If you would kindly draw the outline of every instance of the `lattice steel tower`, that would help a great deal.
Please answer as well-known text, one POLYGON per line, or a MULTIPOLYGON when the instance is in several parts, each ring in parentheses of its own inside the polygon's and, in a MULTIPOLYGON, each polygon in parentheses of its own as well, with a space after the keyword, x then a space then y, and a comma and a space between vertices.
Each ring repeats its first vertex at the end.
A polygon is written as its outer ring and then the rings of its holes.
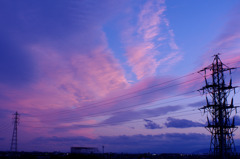
POLYGON ((19 123, 19 115, 17 111, 16 113, 12 114, 14 115, 13 120, 14 118, 14 125, 12 137, 11 146, 10 151, 15 152, 17 152, 17 127, 19 123))
POLYGON ((208 113, 207 118, 207 126, 205 127, 211 134, 210 153, 214 155, 215 157, 220 158, 226 158, 234 154, 236 150, 235 151, 235 146, 233 138, 233 133, 237 128, 235 125, 235 121, 234 117, 230 117, 234 109, 237 113, 236 109, 237 107, 233 105, 233 97, 231 100, 231 104, 228 104, 227 100, 230 93, 233 89, 235 95, 235 87, 232 86, 231 70, 236 68, 230 68, 224 64, 222 62, 219 57, 220 54, 214 55, 214 59, 212 64, 198 72, 204 72, 205 83, 206 85, 199 90, 206 94, 206 99, 207 105, 202 107, 203 111, 208 113), (229 83, 227 86, 225 82, 225 77, 226 73, 229 73, 229 83), (212 98, 209 102, 208 97, 212 98))

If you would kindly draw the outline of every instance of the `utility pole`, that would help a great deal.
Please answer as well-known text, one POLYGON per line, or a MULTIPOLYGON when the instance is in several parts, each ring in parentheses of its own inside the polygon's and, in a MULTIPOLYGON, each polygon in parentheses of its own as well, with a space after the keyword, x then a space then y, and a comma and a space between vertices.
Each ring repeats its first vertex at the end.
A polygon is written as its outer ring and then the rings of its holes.
POLYGON ((16 154, 17 150, 17 127, 19 123, 19 116, 18 112, 17 112, 13 114, 14 124, 13 132, 12 137, 11 146, 10 150, 11 152, 15 152, 16 154))
POLYGON ((227 99, 233 90, 235 95, 235 87, 232 86, 231 70, 235 69, 237 68, 230 68, 224 64, 222 62, 219 57, 219 54, 216 55, 214 55, 214 59, 211 65, 198 72, 204 72, 205 84, 199 91, 206 95, 206 101, 207 105, 199 109, 204 109, 204 114, 206 111, 208 115, 207 118, 207 126, 204 127, 211 133, 210 151, 216 158, 225 159, 232 155, 236 152, 233 137, 233 133, 237 128, 235 125, 235 118, 231 116, 234 109, 236 112, 237 107, 233 105, 233 97, 231 100, 231 104, 228 104, 227 99), (226 73, 229 73, 229 83, 227 86, 225 82, 225 77, 226 73), (209 101, 209 97, 211 100, 209 101))

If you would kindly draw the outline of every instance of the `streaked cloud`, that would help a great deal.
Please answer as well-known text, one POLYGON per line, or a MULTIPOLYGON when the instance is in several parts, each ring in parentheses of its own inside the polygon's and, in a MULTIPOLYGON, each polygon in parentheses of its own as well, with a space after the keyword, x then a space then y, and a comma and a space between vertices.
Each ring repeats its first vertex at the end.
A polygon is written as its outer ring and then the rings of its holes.
POLYGON ((139 80, 146 77, 155 75, 158 68, 163 71, 167 70, 182 58, 179 53, 179 49, 174 39, 174 34, 172 29, 170 29, 169 22, 164 13, 166 10, 165 0, 159 1, 147 1, 140 10, 136 24, 129 25, 128 31, 124 31, 123 38, 125 44, 126 50, 126 54, 129 64, 132 68, 132 70, 136 75, 139 80))
MULTIPOLYGON (((107 0, 100 1, 90 0, 72 1, 60 0, 56 3, 51 1, 0 1, 0 22, 1 26, 0 35, 0 123, 3 127, 0 138, 0 150, 5 150, 10 141, 12 130, 12 113, 18 111, 21 115, 19 134, 21 138, 20 147, 24 150, 55 150, 53 149, 68 151, 70 146, 96 146, 104 144, 112 150, 129 152, 150 151, 174 152, 170 148, 176 146, 175 152, 188 152, 205 146, 209 136, 201 134, 184 134, 173 133, 179 130, 183 132, 188 130, 181 128, 192 128, 197 129, 202 124, 184 116, 184 119, 168 118, 165 125, 155 123, 151 118, 158 116, 165 119, 172 113, 182 113, 178 110, 188 109, 201 103, 192 103, 191 99, 184 99, 192 96, 204 84, 203 78, 195 73, 188 76, 181 76, 186 73, 181 70, 186 61, 178 62, 185 59, 181 43, 186 37, 179 37, 178 24, 172 21, 171 13, 167 10, 174 6, 162 0, 157 1, 151 0, 130 1, 126 0, 117 1, 107 0), (115 136, 111 131, 113 126, 121 136, 115 136), (140 122, 132 128, 130 123, 135 121, 140 122), (165 127, 178 128, 169 130, 165 127), (160 135, 152 135, 158 131, 160 135), (176 79, 176 74, 182 77, 176 79), (183 94, 189 91, 192 94, 183 94), (167 143, 166 147, 160 145, 167 143), (162 134, 164 130, 168 134, 162 134), (205 141, 196 140, 201 138, 205 141)), ((229 50, 227 64, 239 60, 239 12, 237 7, 232 13, 226 26, 211 44, 211 47, 221 47, 229 50)), ((184 32, 184 35, 191 33, 202 34, 202 30, 184 32)), ((185 22, 180 17, 180 23, 185 22)), ((235 71, 237 78, 240 74, 235 71)), ((208 66, 209 62, 199 59, 204 61, 208 66)), ((190 46, 185 46, 184 51, 190 46)), ((236 62, 233 66, 240 64, 236 62)), ((182 8, 186 8, 184 4, 182 8)))

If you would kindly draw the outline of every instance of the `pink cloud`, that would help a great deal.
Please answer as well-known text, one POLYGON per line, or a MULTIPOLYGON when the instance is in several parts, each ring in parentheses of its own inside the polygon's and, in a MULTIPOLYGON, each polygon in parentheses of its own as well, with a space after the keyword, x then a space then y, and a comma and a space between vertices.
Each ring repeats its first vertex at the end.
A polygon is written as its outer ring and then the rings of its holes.
POLYGON ((42 58, 43 63, 40 63, 42 70, 41 74, 43 75, 39 82, 35 84, 34 88, 38 95, 44 95, 47 97, 38 99, 42 102, 45 98, 47 105, 51 105, 55 107, 62 108, 71 107, 77 104, 94 100, 105 96, 112 91, 117 89, 126 87, 127 83, 124 74, 116 60, 112 56, 110 52, 107 48, 102 48, 100 47, 87 54, 77 54, 71 55, 70 59, 66 60, 56 51, 40 50, 39 54, 41 54, 42 58), (46 57, 42 56, 45 52, 46 57), (52 56, 51 59, 47 57, 52 56))
MULTIPOLYGON (((21 113, 27 115, 22 115, 21 120, 22 131, 30 139, 33 137, 37 137, 39 131, 44 136, 48 136, 52 134, 59 136, 80 134, 87 137, 92 138, 98 137, 97 136, 98 127, 91 127, 91 125, 98 125, 98 124, 111 119, 115 114, 123 112, 128 112, 128 108, 135 114, 149 114, 149 112, 153 111, 150 106, 160 99, 166 99, 166 97, 175 93, 177 89, 167 88, 170 86, 178 83, 178 81, 170 82, 166 82, 173 78, 160 77, 158 78, 147 78, 131 86, 126 87, 123 89, 111 90, 108 95, 103 98, 89 100, 84 102, 75 100, 74 90, 68 90, 67 93, 49 85, 43 84, 34 91, 27 92, 20 91, 15 94, 20 98, 16 100, 21 104, 21 113), (75 107, 71 107, 71 104, 75 104, 75 107), (78 125, 83 125, 83 127, 79 127, 78 125), (25 93, 22 97, 21 93, 25 93), (50 95, 54 93, 57 95, 50 95), (31 135, 34 131, 35 133, 31 135)), ((139 115, 138 118, 143 117, 139 115)), ((85 86, 89 88, 89 85, 85 86)), ((136 120, 136 117, 132 118, 136 120)))
POLYGON ((139 18, 138 27, 139 25, 138 33, 144 37, 142 38, 146 41, 152 40, 152 38, 156 37, 159 33, 160 27, 159 29, 159 25, 163 22, 160 21, 163 20, 159 18, 160 15, 161 17, 166 9, 165 5, 164 7, 160 5, 164 5, 164 1, 157 1, 155 5, 152 1, 147 1, 140 13, 139 14, 139 18))
POLYGON ((123 37, 126 47, 126 56, 128 60, 128 64, 132 67, 132 71, 137 75, 137 79, 142 79, 156 74, 156 71, 160 66, 161 70, 167 70, 175 63, 182 59, 179 54, 178 47, 175 42, 173 30, 169 29, 169 22, 166 18, 164 14, 166 10, 165 1, 147 1, 143 6, 140 11, 138 15, 138 20, 136 25, 132 25, 128 26, 128 30, 124 32, 123 37), (168 48, 167 50, 161 51, 162 48, 168 48), (174 52, 174 57, 172 53, 170 52, 174 52))
MULTIPOLYGON (((124 72, 120 64, 114 57, 111 51, 108 47, 106 38, 100 26, 96 26, 88 31, 88 29, 75 32, 74 35, 71 34, 66 37, 66 44, 58 39, 55 41, 42 41, 29 43, 24 46, 35 59, 37 79, 32 83, 24 87, 18 88, 14 88, 6 85, 0 84, 0 87, 3 88, 1 93, 6 97, 0 99, 1 103, 6 105, 0 107, 5 107, 13 111, 19 111, 20 114, 26 114, 21 117, 22 122, 21 126, 30 126, 24 129, 25 134, 30 134, 33 132, 32 127, 40 127, 41 133, 44 135, 48 135, 53 126, 65 128, 64 127, 63 123, 73 123, 80 120, 78 116, 91 114, 91 110, 83 111, 74 111, 74 107, 81 107, 88 103, 104 98, 109 94, 120 89, 124 89, 129 85, 125 77, 124 72)), ((94 137, 94 129, 86 128, 80 134, 90 137, 94 137)), ((63 132, 62 136, 67 133, 76 134, 81 131, 78 129, 63 132)), ((88 120, 83 120, 82 123, 86 124, 93 123, 88 120)), ((34 135, 30 135, 27 137, 31 137, 34 135)))
MULTIPOLYGON (((104 3, 92 5, 87 2, 82 2, 69 10, 69 16, 73 18, 69 22, 66 28, 58 24, 63 24, 68 17, 58 18, 55 22, 50 18, 45 17, 48 21, 42 21, 35 24, 39 26, 31 30, 29 34, 25 36, 24 32, 18 35, 24 35, 23 37, 19 36, 23 41, 20 47, 24 47, 33 58, 36 76, 35 81, 22 87, 12 87, 8 85, 0 84, 2 96, 0 100, 1 104, 1 108, 6 108, 11 111, 18 111, 21 115, 21 125, 23 138, 27 140, 40 134, 44 136, 49 136, 53 134, 60 136, 75 134, 82 135, 94 138, 97 133, 97 129, 93 128, 77 128, 73 126, 76 124, 96 124, 104 120, 116 112, 129 109, 135 110, 140 109, 144 106, 148 107, 159 99, 166 97, 176 90, 165 88, 167 85, 159 85, 150 89, 147 88, 173 78, 147 78, 155 73, 159 63, 155 56, 159 53, 156 49, 157 45, 152 40, 162 38, 159 34, 161 30, 158 25, 165 25, 163 15, 165 8, 164 1, 159 1, 156 4, 152 1, 146 3, 139 15, 139 21, 133 29, 140 33, 140 41, 135 37, 129 38, 130 45, 126 47, 128 51, 126 54, 129 60, 129 64, 133 69, 139 79, 145 79, 133 85, 129 85, 125 77, 124 71, 119 62, 114 56, 108 46, 106 38, 102 29, 103 24, 115 11, 119 4, 109 1, 108 5, 114 4, 115 7, 107 7, 111 10, 104 10, 105 6, 104 3), (49 21, 55 25, 48 26, 49 21), (43 26, 39 24, 47 24, 43 26), (116 100, 119 95, 121 97, 116 100)), ((39 12, 37 16, 41 16, 45 8, 40 8, 36 5, 39 12)), ((169 37, 162 37, 163 44, 169 42, 169 37)), ((30 25, 23 29, 29 30, 32 26, 30 25)), ((174 59, 173 55, 165 60, 174 59)), ((55 13, 61 13, 61 8, 55 13)), ((130 33, 135 33, 130 29, 130 33)))
MULTIPOLYGON (((32 135, 35 126, 38 132, 39 128, 42 135, 48 136, 50 130, 56 127, 60 127, 60 129, 64 129, 65 125, 62 124, 66 123, 73 124, 81 119, 81 115, 86 116, 92 112, 99 112, 96 110, 74 111, 74 107, 81 107, 85 104, 105 97, 113 91, 127 87, 127 83, 123 71, 108 49, 97 48, 90 54, 78 54, 72 55, 71 60, 67 61, 54 50, 50 51, 40 47, 40 51, 34 53, 41 53, 44 63, 39 62, 41 78, 37 82, 33 84, 28 88, 17 89, 11 88, 4 88, 4 90, 10 92, 5 94, 7 98, 13 99, 10 103, 10 101, 1 100, 1 104, 5 103, 5 107, 14 111, 18 110, 20 114, 27 114, 30 116, 21 115, 21 121, 22 131, 25 135, 29 133, 28 137, 38 137, 37 132, 32 135), (47 53, 47 57, 44 57, 43 53, 47 53)), ((95 137, 95 129, 91 128, 84 128, 78 129, 74 128, 74 130, 68 129, 65 131, 58 130, 53 134, 58 135, 72 134, 73 135, 80 134, 91 138, 95 137)), ((87 120, 83 120, 82 124, 94 124, 94 122, 90 122, 87 120)), ((102 109, 102 106, 101 106, 96 109, 102 109)), ((104 107, 109 107, 109 105, 104 107)))
POLYGON ((133 46, 127 48, 127 53, 129 65, 132 66, 133 72, 135 72, 138 78, 139 79, 140 79, 146 76, 150 76, 154 74, 157 67, 158 67, 158 63, 157 62, 154 58, 154 55, 150 53, 151 48, 149 48, 149 45, 139 44, 141 45, 133 46))

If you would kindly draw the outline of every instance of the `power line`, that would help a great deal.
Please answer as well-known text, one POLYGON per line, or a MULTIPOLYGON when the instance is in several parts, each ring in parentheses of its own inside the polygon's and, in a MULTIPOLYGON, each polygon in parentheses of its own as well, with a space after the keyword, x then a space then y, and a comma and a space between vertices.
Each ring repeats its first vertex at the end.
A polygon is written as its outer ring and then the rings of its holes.
MULTIPOLYGON (((189 81, 187 81, 177 84, 168 86, 163 88, 157 89, 153 91, 148 92, 141 94, 140 94, 126 98, 118 100, 113 100, 100 102, 96 102, 91 104, 86 105, 83 107, 79 107, 75 108, 75 112, 77 108, 79 110, 84 110, 94 108, 98 106, 109 104, 121 101, 123 101, 133 98, 149 94, 162 90, 176 86, 191 82, 192 81, 194 81, 200 78, 195 78, 189 81)), ((61 114, 65 112, 66 113, 73 111, 74 110, 64 110, 66 111, 61 111, 57 113, 60 114, 61 114)), ((44 115, 30 115, 33 116, 46 116, 46 114, 44 115)))
MULTIPOLYGON (((119 121, 121 122, 117 121, 119 122, 111 122, 100 124, 89 125, 85 125, 85 126, 90 127, 92 126, 93 127, 110 126, 112 126, 109 124, 120 124, 125 122, 127 121, 119 121)), ((23 127, 38 128, 60 128, 60 127, 44 126, 37 127, 27 126, 22 125, 23 127)), ((168 116, 170 117, 174 117, 183 116, 189 115, 200 114, 198 113, 192 113, 188 114, 184 114, 172 116, 168 116)), ((196 109, 192 110, 191 110, 176 112, 173 113, 176 114, 184 112, 188 112, 198 110, 196 109)), ((128 123, 141 122, 142 119, 137 119, 137 122, 136 120, 132 121, 128 121, 128 123), (141 121, 138 121, 139 120, 141 121)), ((166 117, 161 117, 163 116, 156 118, 157 119, 166 119, 166 117)), ((150 116, 152 117, 145 117, 148 118, 154 118, 154 116, 150 116)), ((84 126, 83 124, 82 126, 84 126)))
MULTIPOLYGON (((153 101, 146 102, 134 104, 135 105, 130 105, 130 106, 128 105, 124 107, 119 108, 110 110, 97 113, 89 114, 85 115, 81 115, 81 117, 93 117, 97 116, 106 115, 106 112, 108 115, 109 111, 111 114, 112 112, 124 109, 128 109, 128 108, 130 109, 136 106, 144 105, 153 103, 154 102, 161 100, 168 99, 170 98, 168 97, 164 97, 166 98, 157 99, 153 101)), ((159 103, 152 105, 150 106, 157 106, 161 104, 165 104, 178 101, 186 99, 191 98, 198 96, 201 96, 199 95, 193 95, 195 96, 187 97, 183 98, 170 101, 159 103)), ((197 91, 191 91, 189 92, 188 92, 176 95, 172 97, 171 98, 180 96, 189 94, 197 91)), ((53 120, 44 120, 41 122, 48 122, 53 120)), ((69 119, 67 118, 60 118, 63 119, 69 119)), ((27 121, 28 122, 35 122, 33 121, 27 121)), ((25 122, 26 122, 26 120, 24 120, 25 122)), ((38 120, 37 122, 39 122, 38 120)), ((79 116, 78 117, 79 119, 79 116)))
MULTIPOLYGON (((126 121, 122 120, 124 121, 110 122, 97 124, 89 125, 80 125, 83 126, 88 126, 85 128, 90 127, 88 128, 93 127, 109 126, 112 126, 109 124, 118 124, 128 122, 128 123, 143 122, 142 120, 144 119, 136 119, 131 121, 124 120, 126 121)), ((46 126, 46 127, 43 126, 43 127, 28 126, 20 125, 24 127, 34 128, 61 128, 61 126, 59 127, 46 126)), ((167 117, 173 117, 186 116, 191 115, 198 114, 200 113, 192 113, 188 114, 183 114, 179 115, 169 116, 167 117)), ((192 109, 194 110, 190 110, 178 112, 173 112, 176 114, 184 112, 190 112, 198 110, 196 109, 192 109)), ((165 119, 167 118, 165 117, 158 117, 156 118, 156 116, 148 116, 150 117, 145 117, 148 118, 165 119)), ((78 127, 78 125, 73 126, 76 127, 78 127)), ((167 113, 166 115, 168 115, 167 113)))
MULTIPOLYGON (((132 105, 128 105, 124 107, 119 108, 106 111, 104 111, 96 113, 84 115, 81 115, 80 118, 85 117, 94 117, 99 116, 106 115, 110 113, 110 114, 116 111, 124 109, 130 109, 136 106, 149 104, 157 101, 171 98, 180 96, 188 94, 195 92, 197 91, 191 91, 189 92, 188 92, 176 95, 171 97, 167 97, 159 99, 156 99, 152 101, 147 102, 139 103, 132 105)), ((151 107, 163 104, 165 104, 178 101, 184 100, 186 99, 196 97, 201 95, 194 95, 196 96, 187 97, 179 99, 169 101, 155 104, 153 105, 151 105, 151 107)), ((53 119, 52 120, 48 120, 34 121, 28 121, 24 120, 24 122, 49 122, 54 121, 52 122, 56 121, 53 119)), ((59 118, 65 121, 71 121, 75 119, 71 117, 72 118, 67 117, 65 118, 59 118), (68 119, 70 120, 67 120, 68 119)), ((79 118, 79 116, 76 117, 79 118)))
MULTIPOLYGON (((192 79, 194 80, 187 81, 177 84, 162 88, 152 91, 137 95, 129 97, 123 99, 115 100, 113 99, 117 99, 117 98, 126 96, 137 92, 141 90, 149 90, 151 88, 168 83, 172 82, 185 77, 190 76, 196 73, 197 72, 195 72, 184 76, 182 76, 178 78, 161 83, 154 85, 151 86, 147 88, 142 89, 132 92, 115 97, 114 97, 109 100, 104 101, 100 102, 96 102, 91 104, 83 105, 83 107, 79 107, 75 108, 74 109, 75 112, 77 108, 79 110, 84 110, 94 108, 98 106, 109 104, 116 102, 123 101, 133 98, 141 96, 148 94, 149 94, 165 89, 179 85, 187 83, 198 79, 199 78, 192 79)), ((59 111, 58 114, 66 114, 70 113, 74 110, 61 110, 63 111, 59 111)), ((31 115, 31 117, 36 116, 45 116, 49 114, 44 114, 42 115, 31 115)))
MULTIPOLYGON (((110 112, 110 113, 114 111, 123 109, 128 108, 129 108, 129 106, 126 107, 112 110, 111 110, 103 112, 91 114, 89 116, 89 114, 84 116, 83 114, 83 118, 84 117, 93 117, 100 114, 105 114, 110 112)), ((160 89, 160 90, 164 89, 178 85, 187 83, 195 80, 199 78, 195 78, 195 79, 189 81, 183 82, 179 84, 173 85, 166 87, 160 89)), ((94 103, 89 106, 93 105, 92 107, 88 107, 83 109, 83 108, 81 109, 81 107, 77 109, 83 110, 86 109, 94 108, 94 104, 98 104, 103 102, 98 102, 98 103, 94 103)), ((131 107, 142 105, 143 105, 154 102, 154 101, 149 101, 151 102, 140 103, 142 104, 137 104, 130 106, 131 107)), ((193 74, 186 75, 173 80, 167 81, 168 82, 172 81, 188 76, 195 74, 196 73, 191 73, 193 74)), ((153 92, 155 92, 159 90, 158 88, 157 90, 156 90, 149 92, 138 95, 139 96, 149 94, 153 92)), ((132 91, 131 93, 128 93, 117 97, 122 97, 133 93, 132 91)), ((125 99, 122 99, 119 101, 124 100, 136 97, 137 96, 132 96, 134 97, 129 97, 125 99)), ((156 86, 160 84, 155 85, 151 86, 151 88, 156 86)), ((140 89, 142 90, 146 90, 150 88, 144 88, 146 89, 140 89)), ((104 103, 107 104, 111 103, 113 102, 107 102, 109 103, 104 103)), ((118 98, 116 97, 112 98, 114 99, 118 98)), ((157 99, 156 101, 159 100, 160 100, 162 99, 157 99)), ((66 118, 64 119, 68 119, 70 118, 66 118)), ((136 92, 140 91, 138 90, 139 91, 134 91, 136 92)), ((109 100, 111 101, 113 99, 109 100)), ((167 82, 163 82, 165 83, 167 82)), ((162 84, 163 84, 162 82, 161 85, 162 84)), ((105 100, 104 102, 106 102, 105 100)), ((96 105, 95 106, 96 108, 96 105)))

